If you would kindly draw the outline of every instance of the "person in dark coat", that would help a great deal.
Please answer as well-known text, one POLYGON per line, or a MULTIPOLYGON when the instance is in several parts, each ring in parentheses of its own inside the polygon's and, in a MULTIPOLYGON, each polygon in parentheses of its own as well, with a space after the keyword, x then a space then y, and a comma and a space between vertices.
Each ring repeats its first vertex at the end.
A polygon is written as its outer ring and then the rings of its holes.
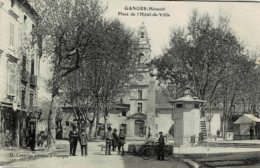
POLYGON ((36 144, 36 130, 34 129, 31 134, 30 137, 29 142, 31 150, 34 151, 36 144))
POLYGON ((108 155, 111 155, 111 145, 113 137, 112 132, 112 128, 110 127, 109 126, 108 131, 106 135, 106 153, 104 154, 108 155))
POLYGON ((125 140, 126 136, 125 133, 124 133, 122 128, 120 129, 119 138, 119 143, 118 152, 120 155, 120 150, 122 147, 122 155, 123 157, 125 152, 124 149, 125 140))
POLYGON ((114 152, 117 146, 119 150, 119 138, 117 134, 117 129, 114 129, 114 131, 112 135, 113 135, 113 138, 112 143, 113 149, 112 149, 114 152))
POLYGON ((164 152, 165 144, 163 134, 162 132, 159 132, 160 138, 159 136, 158 143, 158 160, 161 160, 159 159, 164 160, 164 152))
POLYGON ((88 136, 85 128, 82 128, 79 138, 80 143, 81 147, 81 155, 83 156, 87 156, 87 148, 88 136))
POLYGON ((253 139, 254 131, 252 127, 251 126, 249 131, 250 133, 250 140, 252 140, 253 139))
POLYGON ((78 138, 78 132, 76 131, 76 127, 77 126, 73 125, 73 130, 69 132, 70 144, 70 155, 76 156, 76 150, 78 138))

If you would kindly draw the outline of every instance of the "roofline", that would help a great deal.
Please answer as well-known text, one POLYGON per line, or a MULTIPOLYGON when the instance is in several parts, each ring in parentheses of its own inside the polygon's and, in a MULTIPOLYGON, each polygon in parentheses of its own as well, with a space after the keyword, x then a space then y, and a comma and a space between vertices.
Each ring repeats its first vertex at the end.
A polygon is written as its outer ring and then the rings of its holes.
POLYGON ((37 20, 39 16, 39 15, 36 11, 27 0, 18 0, 16 1, 20 3, 19 6, 20 9, 21 5, 25 6, 23 7, 25 8, 29 11, 28 12, 34 16, 35 16, 35 18, 36 22, 37 20))

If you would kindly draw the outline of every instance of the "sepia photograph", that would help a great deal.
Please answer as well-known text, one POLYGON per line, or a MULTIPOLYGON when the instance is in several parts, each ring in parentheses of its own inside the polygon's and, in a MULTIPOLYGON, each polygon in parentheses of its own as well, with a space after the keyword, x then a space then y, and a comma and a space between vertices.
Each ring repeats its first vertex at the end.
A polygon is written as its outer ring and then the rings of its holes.
POLYGON ((255 1, 151 1, 129 0, 0 0, 0 167, 53 168, 198 168, 225 168, 246 167, 253 168, 260 167, 260 2, 255 1))

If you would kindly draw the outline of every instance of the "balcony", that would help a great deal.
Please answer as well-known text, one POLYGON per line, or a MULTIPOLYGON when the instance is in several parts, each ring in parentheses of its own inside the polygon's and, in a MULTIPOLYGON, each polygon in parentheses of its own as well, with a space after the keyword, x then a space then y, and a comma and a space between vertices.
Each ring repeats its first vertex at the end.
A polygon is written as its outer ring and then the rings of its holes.
POLYGON ((35 75, 31 74, 30 79, 30 85, 36 87, 37 85, 37 77, 35 75))
POLYGON ((22 70, 21 75, 21 80, 24 82, 28 83, 29 81, 29 72, 25 70, 22 70))

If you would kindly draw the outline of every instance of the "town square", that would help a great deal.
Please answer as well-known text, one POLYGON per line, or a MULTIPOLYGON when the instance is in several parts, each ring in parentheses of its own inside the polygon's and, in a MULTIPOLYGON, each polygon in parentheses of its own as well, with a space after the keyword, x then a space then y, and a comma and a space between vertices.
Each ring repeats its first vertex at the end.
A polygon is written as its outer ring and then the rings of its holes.
POLYGON ((260 167, 260 44, 259 2, 241 2, 163 1, 77 0, 0 0, 0 167, 84 167, 88 168, 105 167, 111 168, 158 167, 168 168, 211 167, 260 167))

